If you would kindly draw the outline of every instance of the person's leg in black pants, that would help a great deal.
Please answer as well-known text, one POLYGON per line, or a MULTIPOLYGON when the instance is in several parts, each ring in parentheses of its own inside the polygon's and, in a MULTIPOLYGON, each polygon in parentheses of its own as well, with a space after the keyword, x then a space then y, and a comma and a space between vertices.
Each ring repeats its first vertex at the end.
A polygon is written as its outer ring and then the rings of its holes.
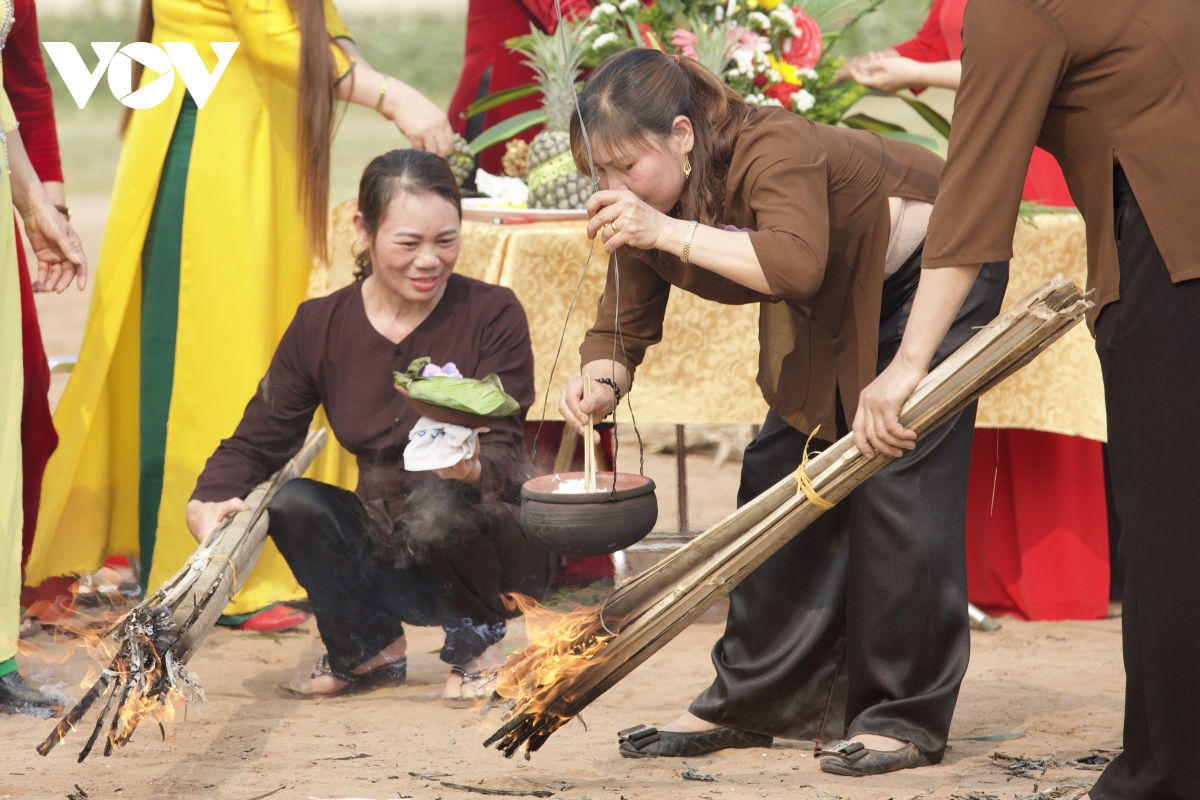
POLYGON ((1104 379, 1114 500, 1122 531, 1118 547, 1125 578, 1122 615, 1124 662, 1127 676, 1123 752, 1112 761, 1090 793, 1093 800, 1171 800, 1200 797, 1200 592, 1195 586, 1200 569, 1200 519, 1195 498, 1200 477, 1200 280, 1173 283, 1124 174, 1118 169, 1115 178, 1116 225, 1120 263, 1120 300, 1103 308, 1096 324, 1097 347, 1104 379))
POLYGON ((440 658, 451 665, 464 665, 478 658, 487 648, 503 639, 506 633, 505 621, 518 615, 515 609, 504 606, 502 593, 524 594, 539 599, 550 583, 553 556, 528 540, 510 509, 499 502, 484 502, 475 488, 461 482, 432 479, 416 487, 405 500, 400 537, 430 587, 446 637, 440 658))
MULTIPOLYGON (((848 735, 875 734, 915 744, 926 757, 937 763, 943 755, 959 688, 967 667, 970 647, 965 551, 967 485, 976 406, 972 404, 917 443, 915 449, 886 465, 848 498, 850 549, 847 602, 848 735)), ((932 370, 998 314, 1008 281, 1008 262, 985 264, 931 364, 932 370)), ((907 298, 893 305, 886 303, 880 329, 879 372, 886 368, 898 350, 911 308, 913 292, 891 292, 889 296, 907 298)), ((897 274, 901 280, 919 276, 897 274)))
POLYGON ((333 669, 344 674, 374 657, 403 635, 403 623, 442 627, 447 637, 440 658, 451 665, 468 664, 505 636, 505 620, 514 614, 504 608, 499 593, 512 590, 539 597, 548 582, 549 556, 529 544, 507 508, 482 503, 476 491, 456 481, 433 480, 414 491, 406 502, 401 546, 413 562, 399 568, 389 546, 391 537, 373 528, 356 494, 304 478, 287 483, 269 505, 269 533, 309 597, 333 669))
MULTIPOLYGON (((845 727, 846 676, 844 667, 846 574, 849 552, 847 504, 843 503, 826 512, 750 574, 730 594, 726 631, 711 651, 717 679, 690 705, 689 711, 702 720, 743 731, 786 738, 816 740, 840 737, 845 727)), ((745 450, 738 499, 739 508, 797 470, 808 437, 769 411, 759 434, 745 450)), ((830 442, 814 440, 809 446, 815 451, 827 448, 830 442)))
MULTIPOLYGON (((727 631, 712 651, 718 679, 691 705, 691 713, 705 721, 760 734, 820 740, 868 732, 914 743, 930 760, 940 760, 969 652, 965 558, 966 482, 974 420, 973 406, 923 439, 914 451, 891 463, 755 570, 731 594, 727 631)), ((772 413, 746 452, 739 503, 745 503, 796 470, 807 438, 772 413)), ((934 361, 939 363, 997 315, 1007 282, 1007 263, 986 265, 934 361)), ((885 285, 878 369, 883 369, 895 354, 906 323, 919 274, 919 256, 885 285)))
POLYGON ((371 524, 357 495, 338 487, 302 478, 287 482, 270 502, 268 531, 299 583, 305 588, 333 670, 345 674, 375 656, 403 635, 403 622, 429 627, 440 623, 438 607, 428 583, 415 565, 401 570, 374 557, 367 528, 371 524))

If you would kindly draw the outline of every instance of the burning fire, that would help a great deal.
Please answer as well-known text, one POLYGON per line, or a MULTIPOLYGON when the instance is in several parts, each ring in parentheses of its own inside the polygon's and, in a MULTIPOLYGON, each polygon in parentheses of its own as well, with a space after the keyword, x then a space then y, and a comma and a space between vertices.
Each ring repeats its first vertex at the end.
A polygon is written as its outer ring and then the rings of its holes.
POLYGON ((525 617, 528 643, 524 651, 512 655, 500 669, 493 696, 479 713, 482 720, 492 708, 501 708, 504 726, 486 742, 487 746, 503 739, 498 746, 510 758, 524 741, 526 756, 573 716, 565 708, 571 700, 562 693, 573 679, 586 671, 614 634, 606 629, 601 620, 602 607, 578 607, 564 613, 541 605, 530 597, 506 593, 503 597, 506 608, 519 610, 525 617), (511 731, 524 731, 524 736, 511 737, 511 731))
POLYGON ((512 654, 501 669, 494 692, 505 700, 519 702, 523 713, 536 713, 551 711, 560 697, 557 690, 561 681, 582 671, 612 636, 599 623, 598 609, 594 607, 578 607, 564 613, 544 606, 526 595, 506 594, 502 598, 507 608, 519 610, 525 617, 528 644, 523 652, 512 654))
POLYGON ((54 638, 48 646, 22 639, 18 649, 23 655, 48 662, 65 663, 79 648, 86 648, 90 657, 103 668, 90 664, 79 687, 86 690, 81 701, 64 716, 37 750, 44 756, 68 734, 95 703, 109 693, 94 729, 78 758, 81 763, 104 733, 104 755, 128 742, 138 724, 148 718, 157 723, 164 740, 179 706, 193 700, 203 700, 203 693, 192 674, 173 658, 179 632, 167 608, 150 609, 144 606, 131 607, 129 602, 114 593, 104 593, 92 609, 82 604, 84 581, 73 583, 70 596, 36 601, 29 612, 46 623, 54 638))

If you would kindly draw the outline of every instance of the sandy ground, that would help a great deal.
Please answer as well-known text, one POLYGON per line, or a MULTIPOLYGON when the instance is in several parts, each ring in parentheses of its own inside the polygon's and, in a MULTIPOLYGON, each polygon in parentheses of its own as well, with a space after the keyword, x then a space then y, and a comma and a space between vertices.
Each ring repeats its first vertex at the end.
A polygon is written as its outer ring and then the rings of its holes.
MULTIPOLYGON (((438 700, 445 666, 432 652, 441 644, 438 630, 410 629, 409 684, 341 698, 301 701, 278 689, 298 665, 310 664, 323 649, 313 632, 269 638, 217 629, 192 663, 207 691, 208 707, 174 726, 173 741, 167 744, 147 725, 127 748, 109 759, 95 753, 82 766, 74 761, 88 731, 77 732, 44 760, 33 751, 51 723, 23 717, 0 718, 0 736, 6 744, 0 759, 0 798, 62 798, 78 784, 93 798, 265 798, 416 798, 427 800, 478 797, 440 783, 529 791, 549 788, 560 800, 648 800, 652 798, 816 798, 1016 798, 1071 781, 1092 781, 1098 773, 1063 766, 1029 778, 1012 778, 991 762, 992 752, 1065 761, 1119 745, 1122 682, 1118 621, 1050 623, 1007 622, 999 632, 974 634, 972 660, 951 732, 951 747, 940 766, 857 780, 820 773, 808 743, 778 742, 771 749, 731 751, 686 761, 687 766, 717 779, 709 784, 682 780, 679 760, 625 760, 618 756, 615 732, 638 722, 660 723, 669 719, 712 679, 708 650, 723 629, 716 619, 694 625, 585 713, 586 727, 573 721, 527 763, 480 747, 494 723, 481 724, 473 711, 444 708, 438 700), (1008 741, 969 741, 960 737, 1023 733, 1008 741)), ((80 652, 64 665, 25 664, 26 675, 40 684, 64 683, 74 699, 88 659, 80 652)), ((517 646, 521 627, 517 624, 508 638, 517 646)))

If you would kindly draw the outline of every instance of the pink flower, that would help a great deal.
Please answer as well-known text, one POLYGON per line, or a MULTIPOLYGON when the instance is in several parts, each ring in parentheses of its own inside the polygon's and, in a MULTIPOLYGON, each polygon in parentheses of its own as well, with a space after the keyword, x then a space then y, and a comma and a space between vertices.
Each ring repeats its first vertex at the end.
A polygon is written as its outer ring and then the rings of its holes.
POLYGON ((732 29, 730 33, 729 38, 737 43, 737 49, 754 51, 759 49, 765 41, 763 37, 745 28, 739 26, 732 29))
POLYGON ((672 34, 671 41, 672 45, 680 49, 682 55, 694 60, 697 58, 695 47, 697 40, 696 35, 692 32, 685 29, 675 29, 672 34))

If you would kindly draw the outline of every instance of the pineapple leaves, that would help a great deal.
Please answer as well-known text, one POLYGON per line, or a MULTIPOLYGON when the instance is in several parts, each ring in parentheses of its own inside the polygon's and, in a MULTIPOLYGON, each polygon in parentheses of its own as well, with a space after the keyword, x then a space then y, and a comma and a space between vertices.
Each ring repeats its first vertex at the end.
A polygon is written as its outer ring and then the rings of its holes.
POLYGON ((872 131, 888 137, 920 145, 934 152, 941 152, 937 141, 930 137, 907 132, 903 127, 859 113, 842 119, 841 122, 848 127, 855 129, 872 131))
POLYGON ((938 143, 931 137, 900 131, 883 132, 882 135, 920 145, 940 155, 941 153, 938 143))
POLYGON ((898 133, 904 133, 905 129, 900 126, 874 118, 864 114, 859 113, 852 116, 845 117, 840 121, 848 127, 856 129, 873 131, 881 134, 898 133))
POLYGON ((539 84, 531 83, 510 88, 490 94, 470 105, 465 112, 467 117, 471 117, 512 101, 538 94, 541 90, 539 84))
POLYGON ((940 114, 922 101, 902 95, 894 95, 902 100, 912 108, 941 136, 948 139, 950 134, 950 123, 940 114))
MULTIPOLYGON (((468 118, 513 101, 539 94, 541 90, 540 84, 532 83, 511 88, 490 94, 470 105, 464 113, 468 118)), ((575 87, 577 92, 582 88, 582 82, 576 82, 575 87)))
POLYGON ((477 137, 469 143, 472 153, 478 154, 487 148, 506 141, 515 136, 536 125, 546 122, 547 116, 545 109, 535 109, 511 117, 484 131, 477 137))

